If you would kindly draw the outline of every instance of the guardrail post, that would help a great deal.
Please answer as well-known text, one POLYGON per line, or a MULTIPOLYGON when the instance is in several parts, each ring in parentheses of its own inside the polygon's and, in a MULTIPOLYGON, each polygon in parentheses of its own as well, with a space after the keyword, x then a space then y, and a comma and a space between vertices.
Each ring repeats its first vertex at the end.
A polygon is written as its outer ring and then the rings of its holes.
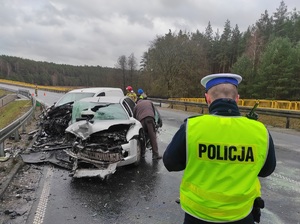
POLYGON ((19 141, 20 139, 20 137, 18 129, 17 129, 14 134, 14 137, 15 141, 19 141))
POLYGON ((291 118, 287 117, 286 126, 287 130, 289 128, 290 124, 290 119, 291 118))
POLYGON ((4 141, 2 142, 0 142, 0 157, 4 157, 5 156, 4 151, 4 141))
POLYGON ((159 103, 159 107, 162 107, 162 101, 160 99, 159 103))
POLYGON ((27 122, 25 122, 22 126, 22 133, 26 133, 26 128, 27 122))

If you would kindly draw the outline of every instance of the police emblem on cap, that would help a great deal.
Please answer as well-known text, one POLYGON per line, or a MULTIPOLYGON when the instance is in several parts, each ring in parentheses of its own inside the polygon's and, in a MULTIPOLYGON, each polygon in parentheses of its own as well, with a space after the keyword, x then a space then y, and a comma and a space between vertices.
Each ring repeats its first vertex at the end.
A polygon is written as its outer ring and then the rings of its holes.
POLYGON ((201 79, 201 83, 206 89, 207 90, 216 85, 224 83, 228 83, 232 84, 236 86, 242 81, 242 77, 240 75, 228 73, 220 73, 218 74, 213 74, 206 76, 205 77, 201 79))

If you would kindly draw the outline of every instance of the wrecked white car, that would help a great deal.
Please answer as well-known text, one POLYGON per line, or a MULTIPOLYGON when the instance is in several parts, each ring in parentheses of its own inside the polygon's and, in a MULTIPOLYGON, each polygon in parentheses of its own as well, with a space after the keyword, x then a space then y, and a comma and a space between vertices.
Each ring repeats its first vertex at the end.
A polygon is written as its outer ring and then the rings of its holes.
POLYGON ((47 136, 58 136, 63 137, 65 134, 65 130, 68 126, 71 119, 72 107, 73 103, 81 99, 90 97, 117 96, 121 97, 125 95, 121 88, 105 87, 92 87, 88 88, 75 89, 70 91, 65 94, 55 103, 50 107, 44 109, 42 114, 40 115, 42 127, 43 130, 47 136))
POLYGON ((66 152, 69 155, 73 165, 71 176, 76 177, 92 177, 96 176, 104 179, 115 172, 117 167, 131 164, 135 165, 139 165, 141 158, 141 153, 145 146, 145 135, 141 123, 133 117, 132 111, 135 104, 129 97, 124 96, 120 97, 95 97, 82 99, 74 103, 72 113, 71 125, 66 130, 67 138, 74 139, 74 143, 71 149, 67 149, 66 152))

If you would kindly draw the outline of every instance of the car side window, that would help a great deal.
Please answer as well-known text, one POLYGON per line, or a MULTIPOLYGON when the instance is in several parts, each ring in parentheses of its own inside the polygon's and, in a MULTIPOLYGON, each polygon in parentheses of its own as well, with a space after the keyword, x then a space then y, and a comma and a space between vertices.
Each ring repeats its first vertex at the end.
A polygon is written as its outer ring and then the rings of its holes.
POLYGON ((105 96, 106 95, 105 92, 102 92, 97 95, 98 97, 101 96, 105 96))
POLYGON ((132 111, 133 111, 136 104, 135 103, 132 99, 128 97, 129 98, 125 98, 124 101, 126 101, 126 102, 129 106, 131 110, 132 111))
POLYGON ((126 101, 124 100, 122 103, 123 105, 130 117, 133 117, 133 113, 130 107, 126 101))

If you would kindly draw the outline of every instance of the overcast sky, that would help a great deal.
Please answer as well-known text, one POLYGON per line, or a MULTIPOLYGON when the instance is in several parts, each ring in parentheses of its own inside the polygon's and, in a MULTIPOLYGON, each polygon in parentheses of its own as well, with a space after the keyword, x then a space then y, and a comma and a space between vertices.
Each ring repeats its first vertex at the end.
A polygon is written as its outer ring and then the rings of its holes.
MULTIPOLYGON (((233 28, 237 24, 242 32, 257 21, 266 9, 271 17, 279 6, 281 0, 108 0, 0 0, 0 55, 14 56, 39 61, 45 61, 61 64, 115 67, 118 57, 122 55, 128 56, 133 52, 139 63, 143 52, 147 51, 151 41, 158 36, 168 33, 169 29, 176 33, 180 30, 191 32, 199 31, 204 32, 210 20, 214 33, 218 29, 222 34, 225 22, 228 18, 233 28)), ((284 0, 289 12, 295 9, 300 10, 300 0, 284 0)))

